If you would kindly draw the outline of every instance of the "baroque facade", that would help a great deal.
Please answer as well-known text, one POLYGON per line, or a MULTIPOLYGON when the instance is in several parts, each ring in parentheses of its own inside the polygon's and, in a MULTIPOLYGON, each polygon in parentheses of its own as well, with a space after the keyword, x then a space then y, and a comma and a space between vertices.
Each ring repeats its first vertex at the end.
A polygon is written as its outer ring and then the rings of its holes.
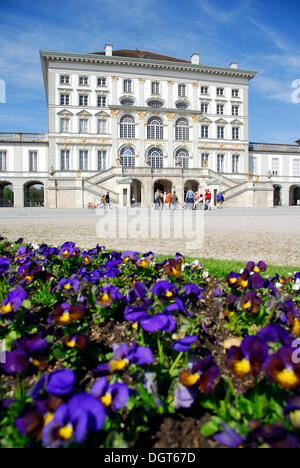
POLYGON ((82 208, 93 202, 99 202, 101 196, 109 190, 113 204, 129 207, 133 194, 138 204, 149 207, 153 202, 154 191, 158 188, 163 191, 175 190, 182 203, 188 187, 201 192, 209 186, 215 196, 221 190, 228 206, 250 207, 297 204, 300 199, 300 145, 283 145, 249 142, 248 129, 248 83, 255 77, 256 72, 240 69, 235 61, 226 68, 203 66, 197 53, 189 61, 148 52, 132 50, 113 50, 112 45, 106 45, 105 51, 86 55, 50 52, 40 52, 48 107, 49 134, 24 134, 0 133, 0 206, 13 206, 17 207, 42 205, 52 208, 82 208))

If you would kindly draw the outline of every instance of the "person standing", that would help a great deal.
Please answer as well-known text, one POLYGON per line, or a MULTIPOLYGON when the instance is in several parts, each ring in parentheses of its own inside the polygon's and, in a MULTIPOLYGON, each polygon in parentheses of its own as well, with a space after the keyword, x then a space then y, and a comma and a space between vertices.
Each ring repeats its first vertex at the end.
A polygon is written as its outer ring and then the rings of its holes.
POLYGON ((106 206, 110 208, 111 209, 112 209, 110 203, 110 192, 107 192, 105 199, 106 199, 106 206))
POLYGON ((101 206, 99 206, 105 210, 106 208, 106 197, 107 196, 103 195, 101 201, 101 206))
POLYGON ((218 204, 218 208, 220 208, 218 209, 223 208, 224 197, 223 196, 221 192, 219 192, 216 197, 218 204))
POLYGON ((188 209, 192 209, 193 204, 194 200, 194 193, 192 189, 189 189, 186 195, 186 208, 188 209))
POLYGON ((155 193, 154 198, 155 210, 159 210, 160 204, 160 192, 158 188, 157 191, 155 193))
POLYGON ((205 204, 206 204, 208 209, 211 210, 211 196, 212 196, 210 191, 208 188, 205 193, 205 204))
POLYGON ((165 202, 165 209, 170 209, 170 205, 171 199, 172 196, 170 192, 169 191, 166 195, 165 202))
POLYGON ((179 201, 175 191, 174 191, 171 197, 170 208, 172 210, 176 210, 178 206, 178 203, 179 201))

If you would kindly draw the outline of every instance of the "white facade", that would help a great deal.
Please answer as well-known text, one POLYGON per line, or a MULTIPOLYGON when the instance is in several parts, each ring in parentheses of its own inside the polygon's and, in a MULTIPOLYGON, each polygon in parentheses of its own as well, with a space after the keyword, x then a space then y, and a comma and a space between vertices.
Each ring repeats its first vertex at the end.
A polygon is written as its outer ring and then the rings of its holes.
POLYGON ((255 72, 240 70, 234 62, 227 68, 208 67, 200 64, 198 55, 194 54, 190 62, 140 51, 113 51, 111 46, 107 46, 104 53, 85 55, 41 52, 41 57, 49 114, 49 133, 45 135, 18 135, 0 134, 0 205, 1 201, 1 187, 8 183, 14 186, 15 206, 24 206, 24 184, 37 181, 45 186, 45 205, 52 208, 67 207, 83 207, 109 190, 113 203, 129 205, 132 192, 143 206, 151 206, 155 184, 164 190, 175 189, 182 200, 188 186, 201 190, 208 186, 216 192, 222 189, 228 204, 240 206, 269 206, 273 204, 274 186, 280 187, 280 203, 289 204, 299 197, 289 191, 300 185, 298 162, 300 158, 300 147, 296 145, 249 144, 248 127, 248 83, 255 76, 255 72), (1 167, 1 153, 6 152, 6 165, 1 167))

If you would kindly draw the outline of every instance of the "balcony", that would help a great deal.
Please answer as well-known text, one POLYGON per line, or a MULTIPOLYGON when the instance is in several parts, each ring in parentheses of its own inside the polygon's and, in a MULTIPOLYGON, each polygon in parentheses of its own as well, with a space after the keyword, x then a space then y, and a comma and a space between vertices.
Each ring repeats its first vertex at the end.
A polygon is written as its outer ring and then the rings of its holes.
POLYGON ((0 142, 48 142, 48 134, 44 133, 15 133, 11 132, 3 133, 5 132, 0 132, 0 142))

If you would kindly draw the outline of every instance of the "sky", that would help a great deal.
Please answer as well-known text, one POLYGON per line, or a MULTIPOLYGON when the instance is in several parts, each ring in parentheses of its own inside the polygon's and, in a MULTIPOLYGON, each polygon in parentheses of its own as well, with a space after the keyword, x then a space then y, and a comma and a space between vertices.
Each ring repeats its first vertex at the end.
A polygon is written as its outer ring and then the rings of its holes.
POLYGON ((46 0, 0 0, 0 132, 48 132, 48 114, 39 54, 39 50, 80 53, 87 53, 104 50, 104 45, 109 42, 117 49, 135 49, 138 37, 138 48, 189 60, 193 53, 200 53, 200 64, 226 67, 233 61, 239 62, 239 68, 257 71, 258 75, 249 84, 249 140, 257 142, 293 143, 300 138, 300 0, 129 0, 46 0), (136 34, 136 18, 138 18, 138 34, 136 34))

